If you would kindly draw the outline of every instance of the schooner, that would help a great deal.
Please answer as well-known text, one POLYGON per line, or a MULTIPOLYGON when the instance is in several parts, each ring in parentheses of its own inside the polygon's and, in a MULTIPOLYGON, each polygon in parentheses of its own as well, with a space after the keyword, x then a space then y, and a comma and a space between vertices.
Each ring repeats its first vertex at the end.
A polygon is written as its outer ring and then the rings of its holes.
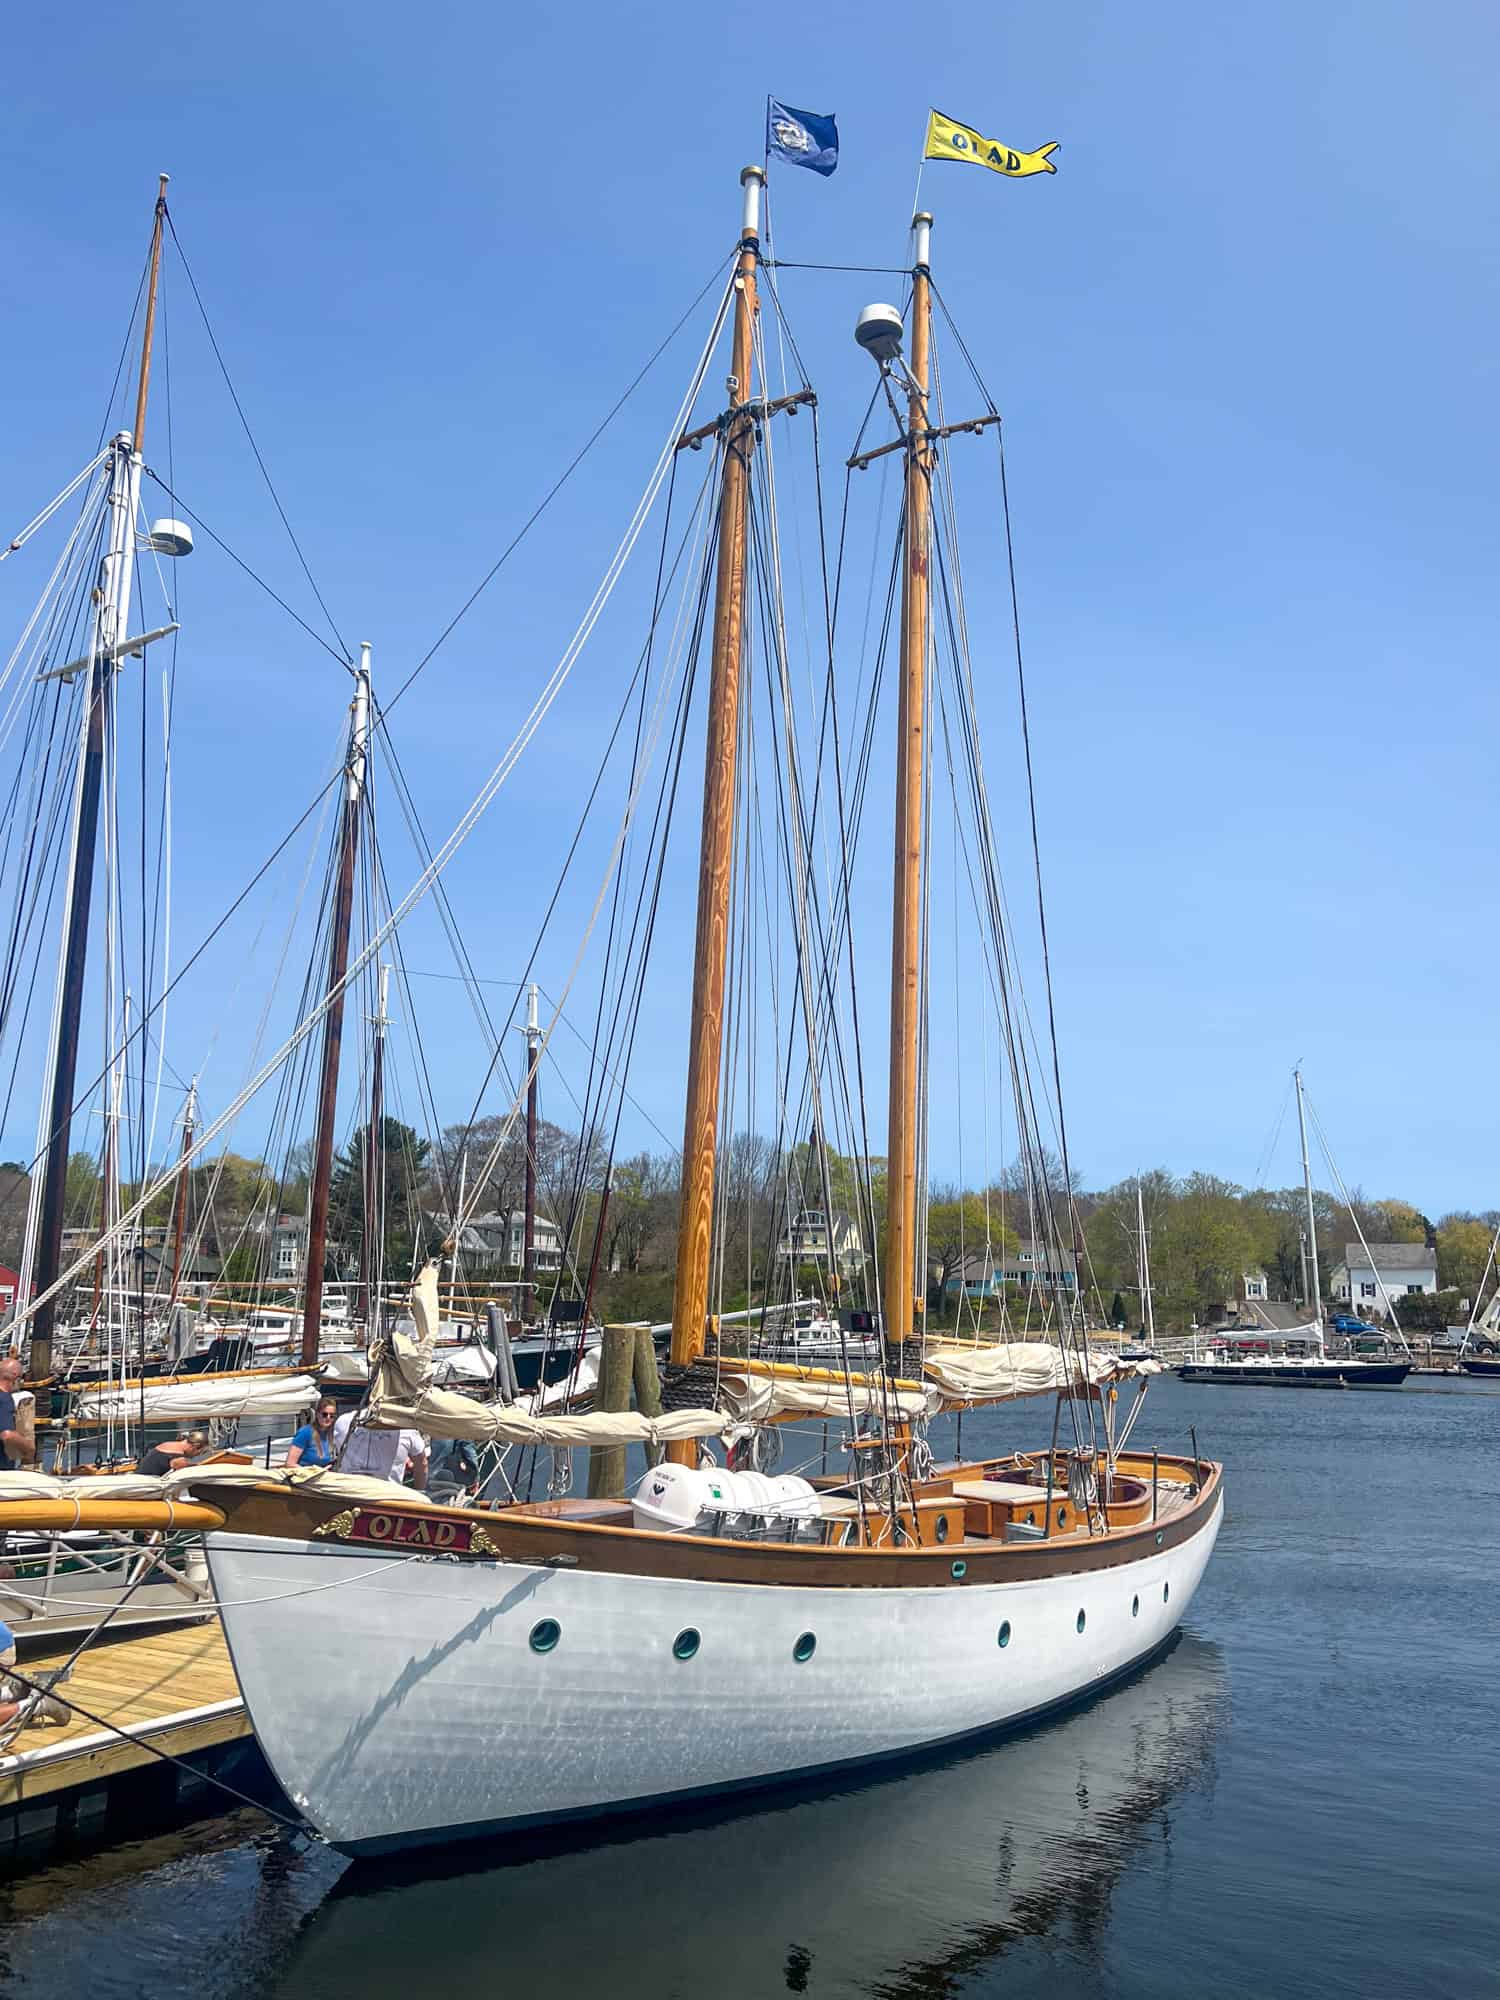
MULTIPOLYGON (((1015 1023, 976 725, 964 673, 935 695, 936 608, 954 580, 939 476, 950 438, 999 426, 996 412, 947 424, 938 396, 930 214, 913 218, 909 308, 870 307, 857 326, 897 435, 851 459, 899 466, 898 635, 884 1249, 862 1310, 837 1302, 851 1351, 833 1368, 798 1367, 736 1352, 715 1310, 716 1235, 735 1011, 756 961, 737 939, 736 879, 753 861, 742 824, 751 624, 782 667, 773 491, 764 484, 771 426, 814 396, 770 394, 757 320, 776 287, 763 242, 763 169, 746 168, 735 251, 674 449, 711 446, 716 479, 702 547, 707 713, 678 1242, 665 1408, 550 1417, 469 1400, 433 1385, 437 1265, 415 1279, 409 1318, 382 1335, 363 1422, 478 1443, 521 1443, 553 1451, 552 1491, 485 1506, 438 1507, 396 1487, 339 1473, 214 1468, 168 1476, 163 1506, 191 1491, 238 1678, 263 1750, 289 1796, 318 1833, 348 1853, 371 1853, 631 1810, 910 1755, 1031 1720, 1115 1682, 1167 1645, 1204 1574, 1222 1519, 1222 1468, 1199 1455, 1130 1446, 1151 1363, 1124 1366, 1091 1350, 1080 1302, 1057 1298, 1046 1326, 1003 1324, 997 1337, 944 1340, 926 1327, 927 990, 935 929, 927 863, 936 741, 955 741, 975 799, 977 902, 994 917, 995 949, 972 1002, 1015 1023), (1037 1449, 937 1463, 926 1434, 935 1416, 1026 1395, 1056 1398, 1037 1449), (840 1428, 847 1468, 811 1477, 725 1469, 713 1444, 738 1431, 763 1444, 809 1418, 840 1428), (631 1495, 572 1496, 558 1460, 571 1446, 644 1445, 655 1459, 631 1495), (720 329, 729 327, 728 405, 700 427, 689 419, 720 329), (1134 1376, 1138 1401, 1120 1422, 1119 1385, 1134 1376)), ((788 729, 778 781, 815 1152, 831 1211, 819 1099, 837 997, 827 963, 855 924, 846 878, 815 908, 806 773, 788 729)), ((1040 1158, 1034 1068, 1013 1050, 1029 1144, 1040 1158)), ((1070 1228, 1068 1193, 1042 1179, 1035 1197, 1053 1235, 1070 1228)), ((841 831, 857 772, 850 752, 831 761, 841 831)))

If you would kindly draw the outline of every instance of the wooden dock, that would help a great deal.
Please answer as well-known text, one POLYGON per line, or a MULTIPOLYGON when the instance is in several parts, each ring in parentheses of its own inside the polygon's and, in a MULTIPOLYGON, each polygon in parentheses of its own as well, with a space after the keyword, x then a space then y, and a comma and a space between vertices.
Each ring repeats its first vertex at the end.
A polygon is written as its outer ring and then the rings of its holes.
MULTIPOLYGON (((199 1765, 252 1733, 219 1622, 216 1618, 171 1630, 135 1632, 84 1650, 57 1695, 79 1707, 64 1724, 26 1726, 0 1756, 0 1840, 29 1841, 117 1811, 136 1777, 156 1796, 175 1796, 181 1769, 152 1753, 160 1750, 199 1765)), ((68 1651, 55 1651, 25 1660, 17 1671, 32 1677, 67 1663, 68 1651)))

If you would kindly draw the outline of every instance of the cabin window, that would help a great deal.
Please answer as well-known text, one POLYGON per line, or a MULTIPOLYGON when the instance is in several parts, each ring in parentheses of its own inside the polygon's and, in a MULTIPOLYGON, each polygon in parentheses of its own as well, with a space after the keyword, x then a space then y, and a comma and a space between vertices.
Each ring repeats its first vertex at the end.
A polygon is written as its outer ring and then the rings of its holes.
POLYGON ((1057 1515, 1057 1521, 1059 1528, 1065 1527, 1067 1520, 1067 1511, 1066 1507, 1059 1507, 1057 1515))
POLYGON ((937 1517, 935 1529, 935 1538, 938 1543, 942 1543, 947 1540, 949 1528, 947 1515, 943 1514, 937 1517))
POLYGON ((1009 1645, 1012 1629, 1010 1621, 1006 1620, 1000 1625, 997 1636, 998 1646, 1003 1649, 1009 1645))
POLYGON ((955 1580, 961 1580, 966 1574, 966 1562, 962 1560, 955 1560, 951 1567, 951 1574, 955 1580))
POLYGON ((816 1636, 810 1632, 804 1632, 797 1637, 792 1650, 794 1660, 798 1663, 806 1663, 813 1657, 817 1643, 816 1636))
POLYGON ((1077 1615, 1076 1624, 1076 1629, 1079 1634, 1084 1632, 1086 1625, 1086 1613, 1084 1609, 1080 1608, 1077 1615))
POLYGON ((544 1619, 533 1626, 529 1636, 529 1642, 532 1650, 540 1654, 548 1653, 556 1647, 560 1638, 560 1625, 555 1619, 544 1619))
POLYGON ((701 1639, 699 1631, 693 1628, 686 1628, 678 1633, 673 1643, 673 1654, 678 1661, 687 1661, 693 1658, 699 1650, 701 1639))

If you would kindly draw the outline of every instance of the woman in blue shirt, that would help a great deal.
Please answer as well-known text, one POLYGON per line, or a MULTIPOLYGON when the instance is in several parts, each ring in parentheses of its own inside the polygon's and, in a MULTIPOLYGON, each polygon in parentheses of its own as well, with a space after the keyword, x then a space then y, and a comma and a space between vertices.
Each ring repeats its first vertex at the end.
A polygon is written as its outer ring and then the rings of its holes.
POLYGON ((325 1397, 318 1402, 312 1423, 301 1426, 294 1435, 285 1462, 287 1466, 303 1465, 325 1467, 331 1465, 334 1453, 333 1434, 337 1411, 333 1398, 325 1397))

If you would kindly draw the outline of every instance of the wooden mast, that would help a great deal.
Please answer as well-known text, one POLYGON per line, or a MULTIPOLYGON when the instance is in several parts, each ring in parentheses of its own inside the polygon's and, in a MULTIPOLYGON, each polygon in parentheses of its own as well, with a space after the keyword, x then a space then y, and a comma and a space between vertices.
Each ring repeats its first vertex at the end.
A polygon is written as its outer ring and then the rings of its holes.
POLYGON ((528 1052, 528 1079, 526 1113, 526 1152, 524 1178, 522 1290, 520 1317, 524 1323, 535 1314, 535 1238, 539 1109, 538 1071, 541 1036, 538 1021, 538 987, 533 983, 529 985, 527 1021, 524 1030, 528 1052))
POLYGON ((913 218, 914 245, 905 477, 905 543, 902 595, 896 784, 888 1140, 887 1240, 884 1279, 886 1341, 894 1348, 911 1339, 924 1303, 925 1273, 917 1271, 918 1076, 922 997, 922 851, 926 734, 925 708, 930 596, 930 479, 933 456, 927 405, 931 305, 929 263, 931 216, 921 212, 913 218))
MULTIPOLYGON (((84 728, 64 935, 34 1284, 38 1295, 52 1290, 61 1270, 66 1188, 97 841, 108 708, 120 644, 127 638, 134 569, 134 530, 151 367, 168 177, 162 174, 155 210, 133 433, 120 432, 112 442, 109 537, 96 594, 87 714, 84 728)), ((37 1311, 32 1327, 31 1376, 38 1381, 51 1374, 57 1301, 49 1298, 37 1311)))
POLYGON ((327 1226, 337 1106, 337 1082, 342 1040, 355 868, 365 783, 369 724, 370 646, 363 643, 352 707, 338 867, 331 924, 328 984, 324 992, 333 996, 325 1014, 317 1119, 309 1200, 300 1361, 305 1368, 318 1360, 322 1298, 327 1246, 327 1226))
MULTIPOLYGON (((762 168, 750 166, 742 170, 743 216, 735 290, 734 336, 719 508, 717 564, 683 1162, 670 1358, 677 1366, 689 1365, 703 1351, 707 1316, 734 830, 743 620, 746 588, 749 469, 755 441, 755 419, 750 409, 762 168)), ((696 1442, 669 1445, 668 1454, 679 1463, 696 1464, 696 1442)))

